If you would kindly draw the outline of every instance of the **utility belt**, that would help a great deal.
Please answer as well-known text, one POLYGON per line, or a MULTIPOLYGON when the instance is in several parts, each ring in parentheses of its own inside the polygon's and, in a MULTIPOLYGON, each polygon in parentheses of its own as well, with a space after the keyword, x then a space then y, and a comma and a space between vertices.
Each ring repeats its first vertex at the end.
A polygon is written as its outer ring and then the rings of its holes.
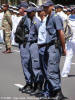
POLYGON ((30 42, 30 46, 31 45, 38 42, 36 41, 38 40, 33 40, 35 41, 27 41, 30 42))
POLYGON ((44 44, 39 45, 39 48, 44 47, 48 47, 54 45, 55 45, 56 49, 58 46, 59 48, 60 42, 59 40, 52 40, 51 42, 44 44))

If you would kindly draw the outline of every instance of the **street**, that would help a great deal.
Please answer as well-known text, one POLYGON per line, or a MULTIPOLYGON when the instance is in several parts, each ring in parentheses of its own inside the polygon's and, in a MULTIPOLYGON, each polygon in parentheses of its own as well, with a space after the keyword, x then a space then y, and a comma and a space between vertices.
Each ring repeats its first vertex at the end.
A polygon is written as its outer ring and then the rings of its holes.
MULTIPOLYGON (((5 50, 5 46, 2 44, 0 44, 0 100, 34 100, 38 99, 33 96, 29 96, 31 95, 21 93, 18 89, 20 88, 18 87, 23 87, 25 85, 25 81, 23 73, 21 64, 21 60, 19 50, 17 47, 12 46, 12 53, 8 54, 4 54, 1 52, 5 50)), ((65 96, 69 99, 66 100, 75 100, 75 56, 72 61, 71 71, 68 78, 62 78, 62 89, 64 96, 65 96)), ((62 70, 64 63, 65 58, 66 57, 62 56, 60 66, 60 70, 62 70)))

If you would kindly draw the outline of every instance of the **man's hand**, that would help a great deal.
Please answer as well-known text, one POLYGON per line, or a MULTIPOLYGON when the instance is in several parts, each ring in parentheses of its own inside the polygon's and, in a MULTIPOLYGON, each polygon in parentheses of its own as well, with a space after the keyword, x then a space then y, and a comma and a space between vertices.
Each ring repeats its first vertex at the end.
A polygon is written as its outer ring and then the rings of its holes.
POLYGON ((64 49, 63 52, 63 56, 66 56, 66 49, 64 49))
POLYGON ((0 27, 0 30, 5 30, 5 28, 4 27, 0 27))
POLYGON ((61 42, 63 52, 63 56, 67 55, 66 54, 65 43, 65 39, 64 32, 61 30, 59 30, 58 33, 59 33, 59 37, 61 42))

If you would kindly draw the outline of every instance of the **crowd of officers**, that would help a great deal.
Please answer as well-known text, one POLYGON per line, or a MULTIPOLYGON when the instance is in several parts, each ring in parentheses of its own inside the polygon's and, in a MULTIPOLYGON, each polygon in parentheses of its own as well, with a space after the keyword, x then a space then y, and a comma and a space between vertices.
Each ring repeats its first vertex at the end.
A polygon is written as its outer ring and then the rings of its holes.
MULTIPOLYGON (((56 5, 54 8, 54 4, 51 0, 47 0, 44 4, 37 8, 31 5, 29 6, 26 2, 19 5, 17 9, 17 7, 10 6, 6 4, 5 3, 1 9, 0 8, 0 13, 4 12, 2 23, 2 28, 4 33, 3 33, 5 38, 4 41, 5 41, 6 49, 4 52, 5 53, 11 53, 11 42, 10 38, 13 33, 13 35, 12 37, 16 36, 14 35, 18 28, 19 27, 28 27, 27 35, 26 33, 24 39, 24 43, 18 43, 20 51, 21 60, 23 71, 25 78, 25 83, 26 83, 24 87, 19 89, 22 93, 26 93, 32 95, 32 96, 34 95, 37 97, 41 97, 42 100, 51 98, 55 98, 55 100, 63 100, 64 98, 61 88, 61 79, 59 66, 62 53, 62 51, 64 55, 66 55, 65 42, 63 24, 63 17, 66 18, 70 13, 71 15, 71 10, 70 8, 66 8, 63 10, 64 7, 61 5, 56 5), (41 34, 43 34, 43 39, 41 38, 41 34), (45 38, 44 42, 41 41, 45 38), (59 17, 59 12, 61 11, 60 15, 59 17), (58 14, 56 14, 57 12, 58 14), (61 17, 62 15, 62 19, 61 17)), ((73 11, 75 8, 72 8, 73 11)))

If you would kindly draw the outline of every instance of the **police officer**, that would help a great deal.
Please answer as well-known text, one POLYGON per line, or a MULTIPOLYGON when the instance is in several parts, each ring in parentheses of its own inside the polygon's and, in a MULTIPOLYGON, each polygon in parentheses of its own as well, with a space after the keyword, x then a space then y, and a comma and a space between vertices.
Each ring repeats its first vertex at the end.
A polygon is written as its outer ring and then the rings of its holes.
POLYGON ((71 9, 69 8, 68 7, 66 12, 67 16, 70 16, 71 12, 71 9))
POLYGON ((63 11, 64 6, 59 4, 55 5, 56 14, 57 13, 63 11))
MULTIPOLYGON (((47 81, 45 80, 46 76, 47 62, 48 56, 47 58, 47 53, 45 52, 46 48, 46 35, 47 37, 46 24, 47 16, 46 12, 45 12, 43 7, 41 6, 37 9, 38 15, 39 16, 41 20, 41 24, 39 28, 38 37, 38 43, 39 51, 40 61, 40 65, 42 68, 43 75, 44 79, 44 85, 43 83, 44 89, 45 91, 47 89, 46 85, 47 87, 47 81)), ((37 94, 35 95, 38 97, 43 93, 45 92, 42 90, 37 94)))
POLYGON ((42 100, 44 97, 48 98, 49 96, 49 99, 52 95, 54 97, 55 95, 56 100, 61 100, 65 97, 62 95, 61 88, 61 84, 60 73, 59 66, 61 54, 61 47, 62 45, 62 49, 65 55, 66 53, 65 46, 65 42, 63 30, 63 23, 60 17, 53 12, 52 11, 54 7, 53 5, 54 5, 52 1, 50 0, 47 1, 47 2, 43 4, 44 8, 44 9, 47 13, 48 15, 46 23, 46 29, 48 33, 47 36, 47 41, 46 52, 48 55, 47 69, 46 72, 46 79, 48 84, 47 87, 48 85, 48 90, 46 90, 42 96, 43 96, 42 100), (58 44, 61 43, 61 45, 58 44), (60 42, 57 41, 59 40, 60 42), (47 91, 47 95, 46 93, 47 91))
POLYGON ((40 24, 39 18, 38 20, 35 16, 36 8, 34 7, 32 7, 28 9, 27 10, 28 15, 31 20, 31 25, 28 39, 28 42, 30 42, 30 51, 32 64, 32 68, 34 75, 34 89, 31 90, 33 91, 28 91, 28 93, 32 94, 30 95, 34 95, 37 94, 40 90, 41 92, 43 81, 43 77, 42 72, 40 66, 39 56, 39 52, 37 42, 38 36, 38 32, 40 24))
POLYGON ((4 14, 2 22, 2 26, 4 30, 4 37, 6 48, 6 50, 2 53, 11 53, 11 38, 10 40, 11 35, 12 23, 11 15, 9 11, 8 12, 9 5, 8 4, 4 4, 3 6, 4 14))
MULTIPOLYGON (((28 41, 27 43, 28 37, 28 36, 30 28, 30 22, 31 22, 27 15, 25 15, 24 14, 24 13, 21 14, 25 16, 22 17, 22 18, 18 25, 16 31, 19 27, 25 29, 26 29, 27 33, 25 34, 23 38, 24 38, 24 40, 21 44, 19 41, 19 47, 20 51, 21 61, 23 69, 23 71, 25 78, 26 83, 24 87, 23 88, 19 88, 19 89, 22 93, 26 93, 28 90, 32 89, 33 85, 32 87, 33 81, 33 75, 31 67, 31 60, 29 48, 30 47, 30 43, 28 41), (26 28, 27 26, 27 30, 26 28)), ((25 32, 25 31, 24 30, 24 32, 25 32)), ((20 34, 21 34, 21 33, 20 32, 20 34)))

